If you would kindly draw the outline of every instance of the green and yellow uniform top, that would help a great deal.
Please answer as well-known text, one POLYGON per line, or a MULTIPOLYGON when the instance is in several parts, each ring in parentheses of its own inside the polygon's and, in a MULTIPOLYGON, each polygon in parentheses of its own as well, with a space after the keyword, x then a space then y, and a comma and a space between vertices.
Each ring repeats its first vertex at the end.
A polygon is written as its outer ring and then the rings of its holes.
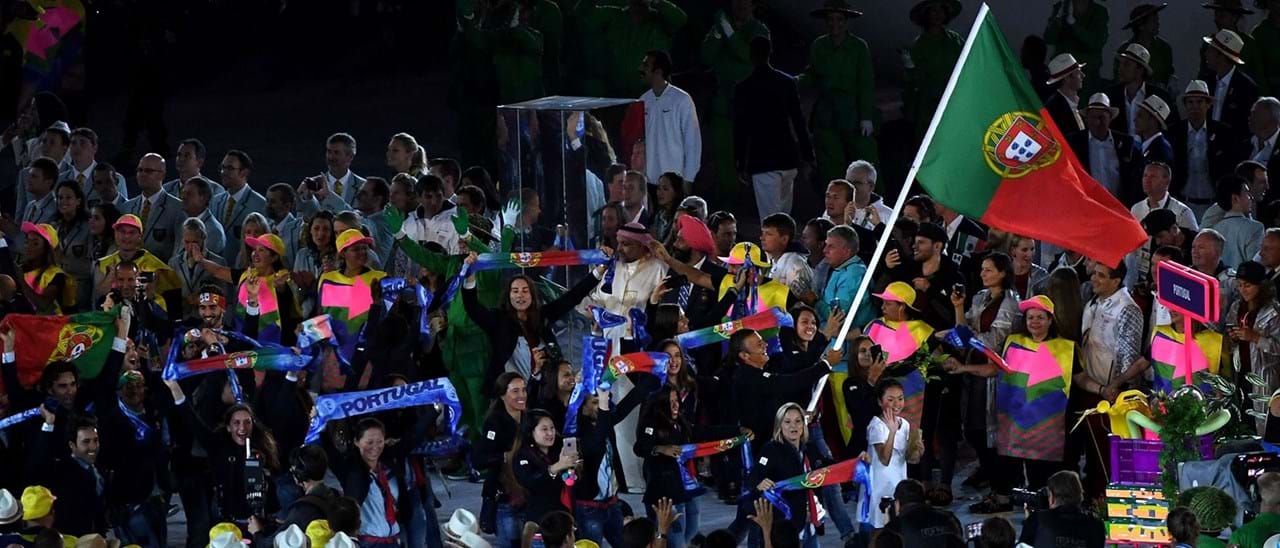
POLYGON ((61 315, 65 310, 75 308, 77 301, 77 284, 73 278, 55 264, 40 269, 27 271, 23 273, 24 280, 34 293, 43 297, 54 297, 50 305, 37 308, 36 313, 44 315, 61 315), (56 296, 49 294, 55 290, 59 292, 56 296))
MULTIPOLYGON (((163 294, 169 291, 180 290, 181 282, 177 274, 163 261, 145 249, 139 249, 136 256, 132 261, 141 272, 155 273, 156 296, 153 301, 162 308, 167 309, 163 294)), ((110 270, 123 261, 118 251, 99 259, 97 266, 98 274, 105 276, 110 270)))

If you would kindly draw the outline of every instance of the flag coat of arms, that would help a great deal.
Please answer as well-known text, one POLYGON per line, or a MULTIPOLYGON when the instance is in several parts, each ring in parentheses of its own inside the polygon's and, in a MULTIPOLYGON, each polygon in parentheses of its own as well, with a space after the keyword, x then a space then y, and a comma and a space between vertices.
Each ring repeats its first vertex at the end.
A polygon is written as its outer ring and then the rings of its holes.
POLYGON ((1072 151, 1025 76, 1018 55, 1011 50, 988 7, 983 4, 950 80, 949 85, 915 161, 917 181, 938 201, 963 214, 998 229, 1053 243, 1110 265, 1117 265, 1126 254, 1149 240, 1144 230, 1121 203, 1089 176, 1072 151))
POLYGON ((92 379, 97 377, 104 365, 116 333, 114 322, 117 316, 109 312, 96 311, 67 316, 11 314, 3 320, 3 326, 12 329, 15 336, 15 358, 20 382, 28 387, 37 382, 46 364, 56 361, 69 361, 77 366, 82 378, 92 379))

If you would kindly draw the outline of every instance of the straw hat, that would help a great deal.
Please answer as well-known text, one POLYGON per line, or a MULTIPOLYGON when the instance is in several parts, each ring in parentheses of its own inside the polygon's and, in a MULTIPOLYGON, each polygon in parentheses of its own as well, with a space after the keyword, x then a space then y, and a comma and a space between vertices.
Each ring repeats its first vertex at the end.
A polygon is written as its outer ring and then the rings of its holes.
POLYGON ((1239 35, 1231 30, 1224 29, 1211 36, 1203 37, 1203 41, 1225 55, 1237 65, 1241 65, 1245 63, 1241 57, 1241 52, 1244 45, 1243 41, 1239 35))
POLYGON ((1045 84, 1054 84, 1060 81, 1076 70, 1082 69, 1087 65, 1084 63, 1080 63, 1070 53, 1064 53, 1056 56, 1051 60, 1048 66, 1050 76, 1045 84))
POLYGON ((1121 28, 1127 30, 1132 28, 1140 23, 1144 20, 1157 14, 1168 6, 1167 2, 1159 5, 1149 4, 1141 4, 1131 9, 1129 21, 1121 28))
POLYGON ((1113 119, 1120 113, 1118 108, 1111 106, 1109 95, 1099 92, 1090 96, 1087 106, 1083 110, 1103 110, 1108 112, 1113 119))
POLYGON ((1183 98, 1184 100, 1189 97, 1200 97, 1211 100, 1213 98, 1206 81, 1202 80, 1191 80, 1184 91, 1183 98))
POLYGON ((1162 129, 1167 129, 1166 121, 1171 112, 1170 106, 1162 99, 1153 95, 1146 98, 1138 106, 1155 117, 1160 124, 1162 129))
POLYGON ((477 518, 472 512, 462 508, 458 508, 453 513, 445 527, 447 533, 455 537, 460 537, 463 533, 468 532, 476 533, 479 530, 477 518))
POLYGON ((1150 64, 1150 53, 1148 49, 1140 44, 1136 43, 1130 43, 1117 53, 1117 57, 1121 58, 1125 58, 1136 62, 1143 67, 1147 75, 1151 75, 1153 70, 1150 64))
POLYGON ((18 500, 6 489, 0 489, 0 525, 7 525, 18 521, 22 516, 22 508, 18 500))
POLYGON ((854 18, 862 16, 862 12, 851 8, 846 0, 824 0, 822 7, 812 10, 810 13, 812 17, 823 19, 830 13, 841 13, 845 15, 849 18, 854 18))
POLYGON ((274 548, 307 548, 309 540, 300 527, 296 524, 291 524, 289 527, 276 534, 273 541, 274 548))

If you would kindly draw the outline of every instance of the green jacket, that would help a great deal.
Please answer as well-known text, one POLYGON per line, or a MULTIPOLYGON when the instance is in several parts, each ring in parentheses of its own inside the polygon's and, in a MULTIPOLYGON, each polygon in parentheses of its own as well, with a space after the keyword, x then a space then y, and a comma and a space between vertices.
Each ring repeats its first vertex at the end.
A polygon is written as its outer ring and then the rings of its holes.
POLYGON ((906 83, 904 95, 904 110, 908 120, 912 120, 919 129, 918 133, 922 135, 943 95, 951 73, 963 48, 965 38, 947 28, 943 34, 921 33, 910 48, 910 55, 914 68, 906 70, 906 83))
POLYGON ((608 93, 620 97, 638 97, 647 89, 638 72, 646 52, 650 50, 670 50, 674 36, 687 20, 685 12, 668 0, 654 0, 647 15, 638 23, 631 18, 630 8, 613 5, 600 5, 600 0, 581 0, 575 10, 575 14, 588 32, 603 37, 603 45, 586 44, 587 48, 608 50, 612 55, 608 57, 593 57, 583 61, 592 64, 607 61, 608 65, 588 67, 586 71, 599 75, 604 79, 608 93))
MULTIPOLYGON (((1068 25, 1063 17, 1059 16, 1063 5, 1061 1, 1055 3, 1043 36, 1047 44, 1054 47, 1053 54, 1070 53, 1080 62, 1088 65, 1085 69, 1086 75, 1097 75, 1102 63, 1102 50, 1109 36, 1109 13, 1106 7, 1097 1, 1093 1, 1082 17, 1078 18, 1073 25, 1068 25)), ((1085 86, 1097 86, 1099 82, 1086 82, 1085 86)))
POLYGON ((862 39, 850 33, 838 47, 829 34, 818 37, 811 46, 809 65, 797 78, 797 83, 802 87, 816 90, 819 94, 812 111, 812 124, 815 128, 834 129, 841 131, 857 131, 862 120, 876 120, 873 69, 868 44, 862 39))
POLYGON ((733 94, 737 84, 750 75, 754 68, 750 58, 750 41, 757 36, 770 36, 769 30, 762 22, 753 18, 743 24, 741 28, 732 26, 734 22, 721 10, 713 19, 713 23, 701 46, 701 58, 710 66, 716 77, 717 84, 716 93, 712 105, 712 113, 727 117, 731 115, 733 94), (734 31, 732 36, 728 36, 723 29, 721 21, 728 21, 734 31))
MULTIPOLYGON (((409 258, 429 271, 443 277, 446 281, 459 273, 465 261, 466 255, 453 255, 428 250, 409 238, 402 237, 397 240, 400 247, 409 258)), ((446 317, 452 341, 465 343, 471 346, 478 345, 482 347, 488 345, 485 335, 466 313, 460 294, 447 305, 446 317)), ((476 273, 478 297, 486 307, 496 308, 501 296, 501 270, 489 270, 476 273)), ((467 244, 469 251, 480 253, 489 253, 491 249, 476 238, 469 238, 467 244)), ((502 250, 508 252, 512 239, 509 228, 504 228, 502 250)))
MULTIPOLYGON (((499 90, 499 101, 503 103, 519 102, 543 96, 543 35, 531 26, 521 24, 510 28, 509 21, 512 14, 493 14, 483 27, 479 17, 475 16, 470 0, 457 0, 458 21, 469 45, 491 56, 496 72, 499 90)), ((531 17, 531 24, 536 15, 536 11, 531 17)))
POLYGON ((1275 25, 1264 19, 1255 26, 1251 33, 1255 48, 1257 63, 1257 68, 1251 69, 1249 73, 1259 75, 1255 80, 1259 86, 1261 95, 1268 95, 1280 92, 1280 26, 1275 25))
POLYGON ((529 25, 540 33, 543 41, 542 58, 543 92, 548 95, 553 95, 560 92, 562 44, 564 32, 564 22, 560 7, 549 0, 538 0, 530 17, 529 25))

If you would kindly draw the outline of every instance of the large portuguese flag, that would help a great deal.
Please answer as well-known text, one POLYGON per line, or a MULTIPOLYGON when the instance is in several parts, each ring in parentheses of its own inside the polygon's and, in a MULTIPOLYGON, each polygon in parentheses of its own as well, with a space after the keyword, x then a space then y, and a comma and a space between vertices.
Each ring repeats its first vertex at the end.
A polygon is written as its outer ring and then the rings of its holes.
POLYGON ((1010 49, 993 16, 984 3, 964 47, 930 131, 917 158, 917 179, 936 200, 963 214, 1001 230, 1050 242, 1110 265, 1117 265, 1127 253, 1146 242, 1148 237, 1129 211, 1086 173, 1027 80, 1018 56, 1010 49))
POLYGON ((97 377, 104 365, 116 335, 115 322, 118 312, 92 311, 69 316, 11 314, 5 317, 0 328, 12 329, 15 335, 15 358, 20 382, 27 386, 33 385, 39 378, 46 365, 54 361, 69 361, 76 365, 82 377, 90 379, 97 377))

